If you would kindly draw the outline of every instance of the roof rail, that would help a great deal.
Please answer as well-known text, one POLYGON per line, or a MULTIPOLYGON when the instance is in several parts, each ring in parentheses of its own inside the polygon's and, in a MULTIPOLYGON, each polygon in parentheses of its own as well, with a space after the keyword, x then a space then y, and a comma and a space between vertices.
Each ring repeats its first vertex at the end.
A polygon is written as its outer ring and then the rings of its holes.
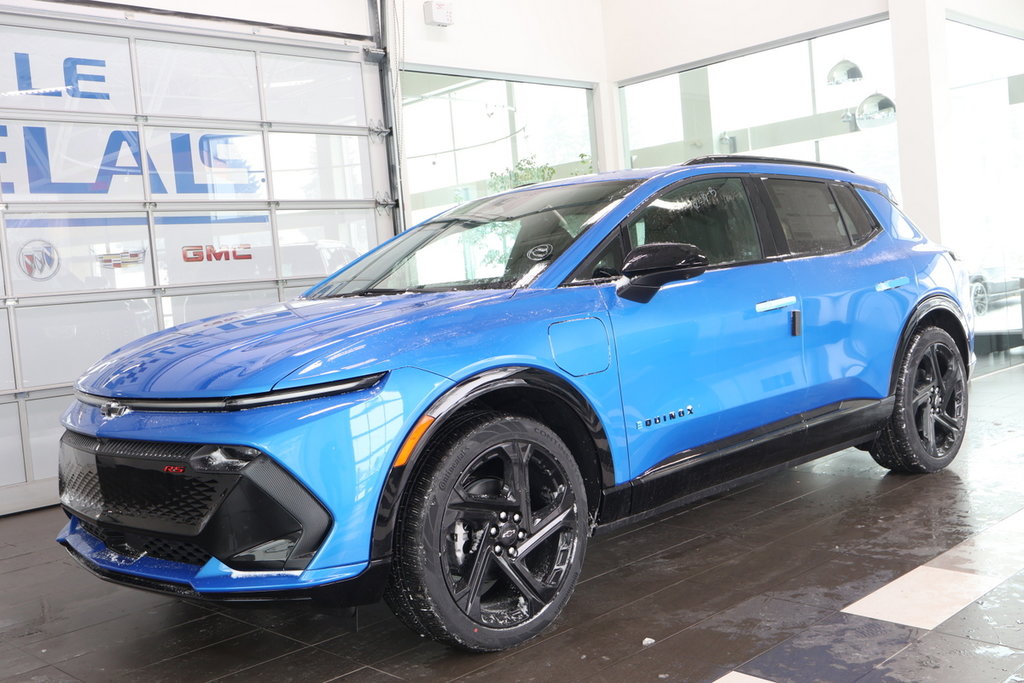
POLYGON ((685 166, 703 164, 728 163, 768 163, 817 167, 853 173, 852 169, 836 165, 819 162, 750 155, 709 155, 691 159, 681 165, 685 166))

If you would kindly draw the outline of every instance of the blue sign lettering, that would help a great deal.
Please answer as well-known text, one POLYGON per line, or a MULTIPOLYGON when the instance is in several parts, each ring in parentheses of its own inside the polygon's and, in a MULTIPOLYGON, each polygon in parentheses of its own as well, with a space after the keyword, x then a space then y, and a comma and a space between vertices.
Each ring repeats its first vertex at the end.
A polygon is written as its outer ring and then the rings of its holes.
POLYGON ((98 67, 105 67, 105 60, 90 59, 70 57, 63 61, 64 78, 68 93, 72 97, 92 99, 110 100, 110 93, 87 91, 81 90, 79 83, 83 81, 105 82, 105 76, 100 74, 79 73, 79 67, 83 66, 98 67))
POLYGON ((52 88, 38 91, 33 87, 32 80, 29 55, 26 53, 15 53, 14 55, 17 83, 19 91, 30 91, 25 94, 44 96, 61 97, 61 89, 54 89, 52 88))
MULTIPOLYGON (((47 129, 41 126, 24 126, 23 134, 29 192, 33 194, 105 194, 109 192, 115 176, 143 176, 143 157, 137 130, 115 130, 110 132, 93 182, 71 182, 54 180, 53 165, 49 150, 47 129), (134 163, 119 163, 125 150, 134 163)), ((170 133, 172 157, 171 162, 175 193, 190 194, 254 193, 260 190, 260 178, 245 159, 231 156, 233 138, 246 137, 242 135, 212 134, 200 136, 197 142, 198 156, 204 167, 211 169, 240 169, 247 172, 247 183, 198 182, 192 154, 193 149, 192 136, 188 133, 170 133)), ((150 189, 153 194, 168 194, 168 190, 152 158, 147 154, 146 162, 149 174, 150 189)), ((0 192, 14 193, 14 184, 9 182, 0 185, 0 192)), ((7 136, 7 126, 0 126, 0 137, 7 136)), ((0 152, 0 163, 6 162, 6 154, 0 152)))
MULTIPOLYGON (((0 182, 0 193, 14 193, 14 184, 10 182, 0 182)), ((7 137, 8 134, 6 126, 0 124, 0 137, 7 137)), ((0 151, 0 164, 7 163, 7 159, 6 152, 0 151)))
MULTIPOLYGON (((137 131, 113 131, 108 138, 102 161, 96 179, 93 192, 108 192, 113 175, 142 175, 142 165, 141 150, 137 131), (117 164, 121 149, 126 146, 136 163, 128 166, 121 166, 117 164)), ((151 191, 155 193, 166 194, 167 190, 157 171, 152 159, 148 158, 151 191)))
MULTIPOLYGON (((196 181, 191 148, 191 136, 186 133, 171 133, 171 142, 176 192, 183 194, 215 194, 219 192, 236 193, 252 193, 259 189, 258 184, 251 179, 248 183, 239 184, 231 183, 200 183, 196 181)), ((215 134, 201 136, 198 143, 200 159, 205 166, 211 168, 224 168, 249 169, 246 160, 230 158, 227 153, 232 139, 244 136, 215 134)))
POLYGON ((29 53, 14 52, 15 71, 18 89, 23 94, 52 97, 59 97, 65 92, 71 97, 83 99, 93 99, 110 100, 110 93, 81 89, 81 82, 106 82, 106 77, 99 73, 80 73, 80 67, 95 67, 102 68, 106 66, 106 60, 71 57, 66 58, 63 62, 64 87, 53 87, 37 88, 33 85, 29 53))
MULTIPOLYGON (((91 183, 79 182, 55 182, 52 178, 51 166, 46 129, 41 127, 32 127, 26 126, 23 131, 24 135, 30 193, 35 194, 63 193, 68 194, 96 194, 109 192, 111 181, 114 175, 142 175, 142 160, 137 131, 114 130, 109 136, 95 181, 91 183), (124 166, 117 164, 123 146, 126 146, 136 163, 132 165, 124 166)), ((148 161, 150 176, 150 186, 153 193, 166 194, 167 190, 151 158, 148 161)))
POLYGON ((29 187, 30 193, 37 194, 55 193, 86 194, 95 192, 92 183, 60 182, 53 181, 52 176, 46 128, 41 127, 27 126, 23 130, 29 187))

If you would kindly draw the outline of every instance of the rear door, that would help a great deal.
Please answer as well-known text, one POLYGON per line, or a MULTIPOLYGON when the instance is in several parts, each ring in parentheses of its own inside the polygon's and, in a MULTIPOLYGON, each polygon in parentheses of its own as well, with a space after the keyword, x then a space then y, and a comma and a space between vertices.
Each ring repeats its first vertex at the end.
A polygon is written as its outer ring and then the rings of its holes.
POLYGON ((866 208, 853 187, 846 183, 809 178, 781 176, 761 178, 778 243, 785 245, 787 263, 801 298, 802 335, 808 391, 798 402, 807 410, 830 406, 849 400, 882 398, 888 394, 892 364, 902 326, 914 302, 916 283, 911 263, 866 208))

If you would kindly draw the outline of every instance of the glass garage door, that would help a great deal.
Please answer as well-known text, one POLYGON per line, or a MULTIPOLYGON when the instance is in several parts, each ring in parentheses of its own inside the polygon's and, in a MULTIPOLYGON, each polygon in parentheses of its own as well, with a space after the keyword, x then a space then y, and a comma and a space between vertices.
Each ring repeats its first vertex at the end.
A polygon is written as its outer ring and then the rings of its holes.
POLYGON ((223 36, 177 29, 150 32, 103 24, 0 13, 0 435, 0 515, 56 502, 56 447, 74 379, 99 356, 135 337, 208 315, 286 300, 394 233, 391 214, 377 206, 390 196, 386 146, 379 132, 383 116, 377 65, 364 61, 360 40, 223 36))

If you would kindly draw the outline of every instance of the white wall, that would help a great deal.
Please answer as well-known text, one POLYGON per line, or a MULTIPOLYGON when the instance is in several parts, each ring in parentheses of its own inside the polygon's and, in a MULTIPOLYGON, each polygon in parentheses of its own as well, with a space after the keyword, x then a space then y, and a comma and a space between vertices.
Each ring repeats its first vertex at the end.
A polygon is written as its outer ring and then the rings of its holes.
MULTIPOLYGON (((123 2, 108 0, 113 3, 249 21, 276 24, 290 27, 319 29, 328 31, 369 35, 368 4, 366 0, 151 0, 127 0, 123 2)), ((62 10, 61 3, 33 3, 8 0, 5 5, 26 5, 56 11, 62 10)), ((106 14, 93 8, 89 12, 99 15, 106 14)))
POLYGON ((402 41, 397 47, 401 61, 405 65, 547 79, 595 84, 595 116, 598 134, 596 159, 599 170, 619 168, 622 164, 616 90, 609 78, 604 23, 601 5, 594 0, 454 0, 454 24, 447 27, 428 26, 424 21, 422 0, 410 0, 404 7, 402 41))
POLYGON ((422 0, 411 0, 403 4, 405 9, 404 62, 408 64, 437 66, 545 78, 594 82, 605 80, 607 76, 604 30, 600 4, 592 0, 454 0, 454 25, 446 27, 427 26, 423 21, 422 0))
POLYGON ((597 163, 603 171, 624 166, 616 85, 619 81, 886 12, 888 0, 847 0, 841 3, 818 0, 788 0, 784 3, 755 0, 548 0, 454 0, 454 25, 442 28, 424 25, 421 1, 414 0, 405 4, 403 62, 408 65, 580 81, 596 83, 595 100, 598 129, 597 163))
POLYGON ((888 0, 846 0, 842 2, 819 0, 790 0, 771 2, 761 0, 602 0, 606 30, 606 46, 610 80, 618 81, 704 60, 732 52, 879 14, 888 11, 888 0))
POLYGON ((1024 38, 1024 3, 1020 0, 947 0, 946 5, 951 17, 956 18, 964 17, 971 18, 971 22, 983 28, 992 28, 1024 38))
POLYGON ((942 239, 943 202, 949 143, 947 138, 948 118, 948 88, 946 76, 945 37, 945 11, 941 3, 930 0, 892 0, 890 14, 898 125, 898 137, 903 207, 925 233, 933 239, 942 239))

